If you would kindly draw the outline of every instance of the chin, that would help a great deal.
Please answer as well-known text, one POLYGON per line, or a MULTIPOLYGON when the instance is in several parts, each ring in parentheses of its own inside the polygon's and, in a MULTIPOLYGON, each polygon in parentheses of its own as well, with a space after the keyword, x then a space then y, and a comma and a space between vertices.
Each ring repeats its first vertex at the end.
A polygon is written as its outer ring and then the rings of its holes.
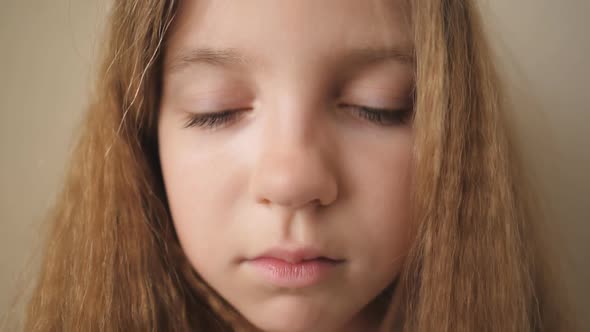
POLYGON ((335 331, 339 330, 332 325, 325 321, 314 322, 306 321, 298 321, 291 319, 281 319, 272 318, 268 319, 264 319, 259 322, 252 322, 256 327, 265 332, 324 332, 335 331))
POLYGON ((312 305, 303 301, 297 301, 281 299, 265 305, 257 306, 248 312, 245 316, 255 326, 265 332, 322 332, 335 331, 338 324, 330 305, 320 307, 312 305))

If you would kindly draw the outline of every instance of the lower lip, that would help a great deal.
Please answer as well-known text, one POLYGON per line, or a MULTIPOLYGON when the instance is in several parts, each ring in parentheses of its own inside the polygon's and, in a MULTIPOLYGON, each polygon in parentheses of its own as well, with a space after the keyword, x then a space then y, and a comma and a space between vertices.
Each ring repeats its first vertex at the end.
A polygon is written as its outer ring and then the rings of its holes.
POLYGON ((254 268, 262 278, 274 285, 279 287, 292 288, 299 288, 308 287, 320 282, 328 276, 330 272, 343 262, 341 261, 335 261, 322 258, 304 261, 297 263, 290 263, 276 258, 266 257, 261 257, 247 262, 254 267, 254 268))

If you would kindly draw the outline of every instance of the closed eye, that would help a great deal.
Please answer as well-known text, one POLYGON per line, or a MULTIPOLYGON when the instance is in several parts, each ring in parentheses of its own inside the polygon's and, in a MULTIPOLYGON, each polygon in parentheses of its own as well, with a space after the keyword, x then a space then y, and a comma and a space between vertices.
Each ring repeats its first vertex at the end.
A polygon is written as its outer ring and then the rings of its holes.
POLYGON ((375 108, 351 104, 341 104, 340 107, 350 110, 353 115, 377 124, 383 126, 405 125, 410 121, 413 109, 412 108, 404 109, 389 109, 375 108))
POLYGON ((190 114, 183 128, 201 127, 199 128, 214 129, 227 125, 232 122, 236 120, 246 109, 236 109, 234 110, 225 110, 220 112, 216 112, 195 114, 190 114))
MULTIPOLYGON (((340 107, 350 110, 356 116, 360 118, 377 124, 383 126, 387 126, 404 125, 408 123, 411 117, 412 109, 387 109, 375 108, 351 104, 341 104, 340 107)), ((229 124, 238 119, 241 114, 250 109, 232 109, 219 112, 204 113, 194 114, 190 114, 183 128, 189 128, 196 127, 210 129, 215 129, 229 124)))

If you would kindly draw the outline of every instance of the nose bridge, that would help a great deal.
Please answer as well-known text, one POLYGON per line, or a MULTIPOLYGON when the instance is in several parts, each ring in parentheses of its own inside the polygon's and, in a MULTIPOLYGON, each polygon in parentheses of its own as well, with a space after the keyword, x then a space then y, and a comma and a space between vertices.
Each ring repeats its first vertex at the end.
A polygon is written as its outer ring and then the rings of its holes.
POLYGON ((299 209, 309 205, 327 205, 333 202, 336 198, 338 192, 335 170, 331 168, 329 152, 325 143, 325 133, 319 124, 313 121, 308 110, 283 108, 268 118, 262 138, 263 142, 261 151, 256 163, 252 178, 253 193, 257 202, 265 204, 279 206, 290 209, 299 209))

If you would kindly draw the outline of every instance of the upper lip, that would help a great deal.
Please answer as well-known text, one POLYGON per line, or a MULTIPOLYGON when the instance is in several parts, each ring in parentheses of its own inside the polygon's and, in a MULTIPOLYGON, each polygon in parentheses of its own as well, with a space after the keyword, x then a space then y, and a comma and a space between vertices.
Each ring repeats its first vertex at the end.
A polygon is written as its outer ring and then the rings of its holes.
POLYGON ((282 260, 291 263, 298 263, 304 261, 316 259, 326 259, 334 261, 342 261, 342 259, 335 258, 324 254, 319 250, 311 247, 303 247, 289 248, 275 247, 264 252, 260 255, 254 259, 265 258, 274 258, 282 260))

